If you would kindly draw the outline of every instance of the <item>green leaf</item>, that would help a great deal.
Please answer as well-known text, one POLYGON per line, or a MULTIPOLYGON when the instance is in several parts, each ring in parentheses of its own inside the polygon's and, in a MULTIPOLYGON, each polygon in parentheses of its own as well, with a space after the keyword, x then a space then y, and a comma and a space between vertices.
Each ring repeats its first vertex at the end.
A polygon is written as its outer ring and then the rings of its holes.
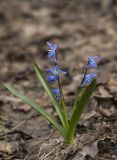
POLYGON ((71 114, 71 118, 73 114, 75 109, 76 109, 78 101, 79 101, 81 96, 83 92, 83 88, 81 91, 81 88, 78 88, 78 89, 74 103, 71 114))
POLYGON ((72 142, 74 137, 74 135, 76 128, 77 125, 82 113, 83 113, 85 106, 86 105, 94 90, 96 85, 96 80, 93 80, 89 86, 84 91, 78 103, 76 104, 75 109, 72 114, 69 125, 68 138, 69 142, 72 142))
POLYGON ((40 69, 36 63, 35 62, 34 67, 35 71, 37 76, 39 80, 43 86, 45 90, 48 94, 49 95, 54 106, 57 113, 58 113, 58 117, 59 116, 61 121, 63 125, 66 129, 67 132, 67 130, 66 121, 64 113, 61 107, 55 97, 51 90, 51 89, 48 82, 47 81, 43 75, 40 69))
MULTIPOLYGON (((61 100, 61 106, 63 109, 65 120, 66 128, 68 133, 69 124, 68 121, 67 108, 66 103, 65 105, 64 97, 62 95, 61 100)), ((63 95, 63 91, 62 94, 63 95)))
POLYGON ((54 125, 52 126, 56 126, 54 127, 57 128, 57 129, 61 134, 64 138, 66 137, 65 132, 62 126, 58 124, 54 118, 47 112, 39 105, 37 104, 27 97, 18 92, 18 91, 9 85, 7 84, 3 84, 5 88, 6 88, 12 93, 20 99, 27 104, 29 104, 31 106, 41 114, 50 122, 54 125))

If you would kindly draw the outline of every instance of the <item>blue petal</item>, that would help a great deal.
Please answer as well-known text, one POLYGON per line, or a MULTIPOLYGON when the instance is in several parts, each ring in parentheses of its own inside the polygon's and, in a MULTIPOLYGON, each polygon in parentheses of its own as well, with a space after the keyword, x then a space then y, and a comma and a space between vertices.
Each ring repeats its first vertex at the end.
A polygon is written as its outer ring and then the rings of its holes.
POLYGON ((83 79, 82 83, 81 83, 80 87, 84 87, 83 86, 91 83, 92 81, 97 75, 96 73, 92 73, 90 74, 84 75, 86 74, 82 75, 83 79))
POLYGON ((98 75, 96 73, 93 73, 86 75, 90 77, 90 79, 92 79, 98 75))
POLYGON ((60 96, 60 90, 58 89, 53 89, 52 91, 55 96, 56 97, 60 96))
POLYGON ((63 71, 58 67, 60 66, 56 66, 52 69, 48 69, 47 71, 48 73, 52 73, 53 75, 57 75, 61 73, 62 74, 67 74, 67 72, 63 71))
POLYGON ((101 59, 101 57, 97 55, 98 56, 91 56, 87 59, 95 59, 93 60, 97 61, 101 59))
POLYGON ((49 50, 48 53, 47 57, 50 58, 56 55, 56 51, 54 50, 49 50))
POLYGON ((52 50, 56 50, 57 48, 57 44, 53 43, 47 42, 48 48, 50 48, 52 50))
POLYGON ((96 61, 92 59, 91 61, 90 59, 90 64, 93 68, 97 68, 97 66, 96 61))
POLYGON ((50 74, 48 73, 53 73, 53 69, 47 69, 47 73, 50 74))
POLYGON ((59 74, 59 73, 63 74, 67 74, 67 72, 61 70, 59 66, 55 66, 54 69, 55 74, 59 74))
POLYGON ((58 68, 58 72, 62 74, 67 74, 67 72, 63 71, 59 69, 58 68))
POLYGON ((47 42, 48 48, 49 48, 48 52, 48 56, 46 57, 51 58, 53 57, 54 59, 55 64, 56 62, 56 57, 57 51, 56 53, 57 47, 57 45, 53 43, 54 44, 47 42))
POLYGON ((102 58, 99 56, 90 56, 88 59, 88 64, 84 67, 87 68, 92 67, 96 69, 97 67, 97 66, 96 62, 102 58))
POLYGON ((90 84, 94 78, 95 77, 98 75, 95 73, 90 73, 92 74, 87 74, 85 80, 86 80, 88 84, 90 84))
POLYGON ((58 76, 56 75, 50 75, 47 77, 49 82, 52 82, 58 79, 58 76))
POLYGON ((101 60, 101 57, 97 55, 98 56, 93 56, 93 58, 96 62, 97 61, 101 60))
POLYGON ((92 80, 88 74, 85 79, 86 83, 90 84, 92 80))

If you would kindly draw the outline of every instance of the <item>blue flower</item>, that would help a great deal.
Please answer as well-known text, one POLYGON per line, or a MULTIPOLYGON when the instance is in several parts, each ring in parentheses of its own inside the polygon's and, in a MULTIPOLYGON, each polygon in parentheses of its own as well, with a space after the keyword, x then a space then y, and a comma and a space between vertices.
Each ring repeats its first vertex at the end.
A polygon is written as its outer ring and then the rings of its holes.
POLYGON ((53 57, 55 62, 56 62, 57 50, 56 52, 57 48, 57 44, 52 43, 48 42, 47 43, 49 49, 48 52, 48 56, 46 57, 51 58, 53 57))
POLYGON ((58 79, 58 75, 50 75, 47 77, 49 82, 52 82, 58 79))
POLYGON ((52 73, 54 75, 59 75, 60 73, 63 74, 67 74, 67 72, 61 70, 59 66, 56 66, 52 69, 47 69, 48 74, 49 73, 52 73))
POLYGON ((84 87, 83 86, 91 83, 92 81, 97 75, 96 73, 93 73, 89 74, 84 74, 82 75, 83 79, 81 83, 80 87, 84 87))
POLYGON ((87 68, 92 67, 96 69, 97 67, 96 61, 97 62, 99 59, 100 61, 100 56, 91 56, 88 58, 88 62, 86 66, 84 67, 87 68))
POLYGON ((60 90, 58 89, 53 89, 52 91, 53 93, 56 98, 60 96, 60 90))

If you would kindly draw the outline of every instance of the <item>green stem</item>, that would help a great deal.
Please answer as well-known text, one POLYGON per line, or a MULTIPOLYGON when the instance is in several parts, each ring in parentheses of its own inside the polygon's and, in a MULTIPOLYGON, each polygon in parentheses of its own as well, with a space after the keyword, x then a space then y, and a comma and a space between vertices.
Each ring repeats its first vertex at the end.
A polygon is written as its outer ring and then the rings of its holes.
POLYGON ((60 92, 61 104, 64 114, 65 118, 66 132, 68 129, 68 121, 67 110, 66 106, 64 102, 64 97, 62 89, 60 83, 60 79, 58 75, 58 84, 60 92))
MULTIPOLYGON (((64 102, 64 97, 63 92, 61 86, 59 75, 58 76, 58 85, 60 92, 61 103, 64 115, 65 124, 66 132, 68 132, 69 125, 68 122, 67 110, 66 106, 64 102)), ((56 55, 56 61, 54 63, 55 67, 57 64, 57 53, 56 55)))

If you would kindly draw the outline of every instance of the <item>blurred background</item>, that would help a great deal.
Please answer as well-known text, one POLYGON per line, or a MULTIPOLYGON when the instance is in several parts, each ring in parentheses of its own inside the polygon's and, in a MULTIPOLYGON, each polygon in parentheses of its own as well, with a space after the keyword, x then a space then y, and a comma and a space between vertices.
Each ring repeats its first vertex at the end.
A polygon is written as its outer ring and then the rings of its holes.
POLYGON ((82 67, 81 63, 85 63, 88 56, 91 55, 99 54, 107 59, 116 59, 116 43, 117 39, 116 32, 117 8, 117 0, 71 0, 73 1, 63 0, 58 1, 56 0, 22 0, 20 1, 16 0, 8 1, 4 0, 0 0, 0 58, 1 64, 0 76, 3 81, 6 75, 10 80, 15 78, 15 76, 22 76, 18 73, 29 72, 32 67, 32 63, 35 58, 39 60, 40 65, 48 65, 46 59, 47 52, 47 48, 46 41, 57 43, 59 46, 59 58, 61 62, 67 67, 71 69, 73 73, 77 74, 82 67), (72 63, 72 65, 68 66, 69 63, 72 63))
MULTIPOLYGON (((103 58, 99 63, 97 83, 97 89, 90 105, 94 112, 91 109, 86 112, 88 118, 82 119, 81 121, 81 125, 85 125, 85 132, 88 134, 86 130, 92 125, 93 130, 98 134, 97 128, 103 127, 102 139, 112 136, 108 143, 111 144, 111 140, 117 135, 116 133, 117 127, 112 125, 117 123, 115 116, 117 112, 116 104, 117 100, 117 0, 0 0, 0 82, 8 82, 32 98, 38 103, 44 106, 51 114, 56 115, 52 107, 51 103, 47 101, 48 97, 43 90, 41 84, 38 84, 33 68, 33 62, 36 60, 40 67, 44 70, 53 64, 47 60, 47 50, 48 50, 46 42, 53 42, 58 44, 58 56, 59 62, 62 68, 69 72, 68 76, 62 77, 62 84, 68 105, 72 104, 76 90, 80 82, 80 75, 83 71, 83 67, 86 63, 88 56, 99 55, 103 58), (112 130, 105 136, 106 131, 104 129, 102 122, 105 122, 105 127, 108 120, 109 120, 108 125, 112 130), (116 131, 112 133, 111 131, 116 131)), ((46 136, 50 135, 51 128, 45 120, 34 111, 32 111, 31 107, 21 103, 17 98, 13 97, 10 93, 3 89, 0 89, 0 110, 1 117, 0 148, 0 156, 3 158, 11 156, 11 159, 23 158, 27 156, 29 160, 31 159, 30 153, 33 143, 34 145, 39 141, 44 141, 46 136), (9 147, 5 148, 4 145, 6 142, 9 147), (6 133, 7 140, 6 140, 3 133, 6 133), (27 145, 30 146, 27 150, 27 145)), ((104 156, 105 152, 111 158, 116 155, 116 148, 111 148, 113 149, 106 150, 102 156, 105 160, 104 156)), ((96 155, 101 153, 99 147, 96 155)), ((113 143, 117 142, 115 138, 113 143)), ((59 160, 65 158, 59 157, 59 160)))

